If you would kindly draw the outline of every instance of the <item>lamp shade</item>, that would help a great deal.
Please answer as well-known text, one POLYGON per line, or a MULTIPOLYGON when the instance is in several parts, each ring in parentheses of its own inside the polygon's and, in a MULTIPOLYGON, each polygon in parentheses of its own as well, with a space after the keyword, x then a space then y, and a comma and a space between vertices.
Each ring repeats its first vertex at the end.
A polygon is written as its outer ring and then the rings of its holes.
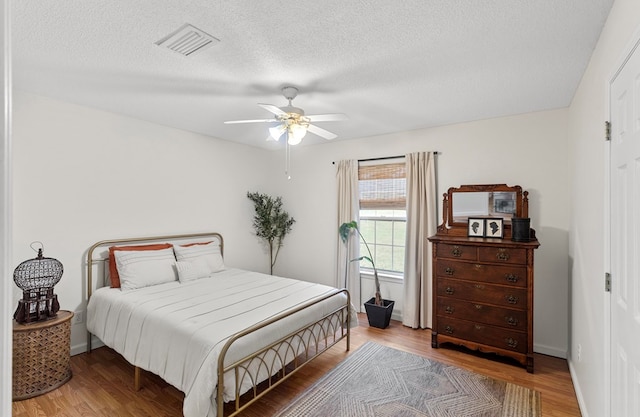
POLYGON ((277 126, 269 128, 270 135, 275 141, 279 141, 280 138, 285 131, 286 130, 285 126, 281 124, 277 126))
POLYGON ((305 127, 299 124, 293 124, 289 126, 288 133, 288 141, 289 145, 295 145, 300 144, 305 135, 306 135, 307 131, 305 127))

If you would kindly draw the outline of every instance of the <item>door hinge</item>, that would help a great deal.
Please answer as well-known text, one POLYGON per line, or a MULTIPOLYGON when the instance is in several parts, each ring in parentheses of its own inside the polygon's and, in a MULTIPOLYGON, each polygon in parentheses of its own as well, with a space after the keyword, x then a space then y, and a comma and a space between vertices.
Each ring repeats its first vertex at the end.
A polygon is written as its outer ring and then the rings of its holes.
POLYGON ((611 122, 607 121, 605 121, 605 139, 606 141, 610 141, 611 139, 611 122))
POLYGON ((605 273, 605 291, 607 292, 611 292, 611 274, 609 273, 605 273))

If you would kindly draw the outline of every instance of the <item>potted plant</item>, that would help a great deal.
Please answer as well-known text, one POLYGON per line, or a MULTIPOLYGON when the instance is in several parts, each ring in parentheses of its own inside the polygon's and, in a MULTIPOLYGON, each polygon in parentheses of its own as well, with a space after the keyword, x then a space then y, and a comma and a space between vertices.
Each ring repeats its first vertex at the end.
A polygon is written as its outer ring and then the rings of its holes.
POLYGON ((253 224, 256 235, 264 240, 268 246, 270 259, 270 274, 273 275, 273 269, 277 259, 280 249, 283 245, 283 241, 286 235, 290 232, 295 221, 287 212, 282 209, 282 197, 272 197, 266 194, 262 194, 257 192, 253 193, 248 192, 247 197, 254 203, 255 213, 253 224))
POLYGON ((364 303, 370 327, 384 328, 388 327, 395 302, 391 300, 382 299, 378 274, 369 246, 361 233, 355 220, 354 221, 343 223, 339 228, 339 234, 342 241, 348 247, 351 234, 355 231, 365 245, 369 256, 362 256, 351 260, 347 260, 345 264, 345 282, 348 271, 348 262, 366 260, 371 263, 374 274, 375 292, 374 296, 364 303))

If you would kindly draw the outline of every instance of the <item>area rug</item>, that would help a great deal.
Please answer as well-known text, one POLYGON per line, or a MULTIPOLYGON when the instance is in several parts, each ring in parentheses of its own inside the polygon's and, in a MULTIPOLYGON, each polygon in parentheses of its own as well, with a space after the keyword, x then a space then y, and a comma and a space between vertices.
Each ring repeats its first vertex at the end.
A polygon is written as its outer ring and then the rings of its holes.
POLYGON ((408 417, 418 416, 443 417, 537 417, 541 415, 539 393, 524 387, 497 380, 419 356, 380 345, 369 341, 356 351, 299 396, 288 406, 278 413, 276 417, 328 417, 365 417, 369 416, 408 417))

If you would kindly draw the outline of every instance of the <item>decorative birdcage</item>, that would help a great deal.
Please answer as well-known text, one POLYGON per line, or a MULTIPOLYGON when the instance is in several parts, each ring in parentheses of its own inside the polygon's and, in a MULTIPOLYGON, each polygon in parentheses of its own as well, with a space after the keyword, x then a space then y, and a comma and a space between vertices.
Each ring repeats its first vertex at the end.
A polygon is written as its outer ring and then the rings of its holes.
POLYGON ((51 258, 47 258, 43 256, 43 246, 41 242, 33 242, 30 247, 35 250, 34 244, 39 243, 41 247, 37 249, 37 257, 23 262, 14 270, 14 281, 19 288, 23 290, 23 297, 19 302, 18 307, 14 314, 14 319, 19 323, 29 323, 47 320, 56 317, 59 307, 57 295, 53 293, 53 288, 61 279, 63 272, 63 266, 58 260, 51 258))

